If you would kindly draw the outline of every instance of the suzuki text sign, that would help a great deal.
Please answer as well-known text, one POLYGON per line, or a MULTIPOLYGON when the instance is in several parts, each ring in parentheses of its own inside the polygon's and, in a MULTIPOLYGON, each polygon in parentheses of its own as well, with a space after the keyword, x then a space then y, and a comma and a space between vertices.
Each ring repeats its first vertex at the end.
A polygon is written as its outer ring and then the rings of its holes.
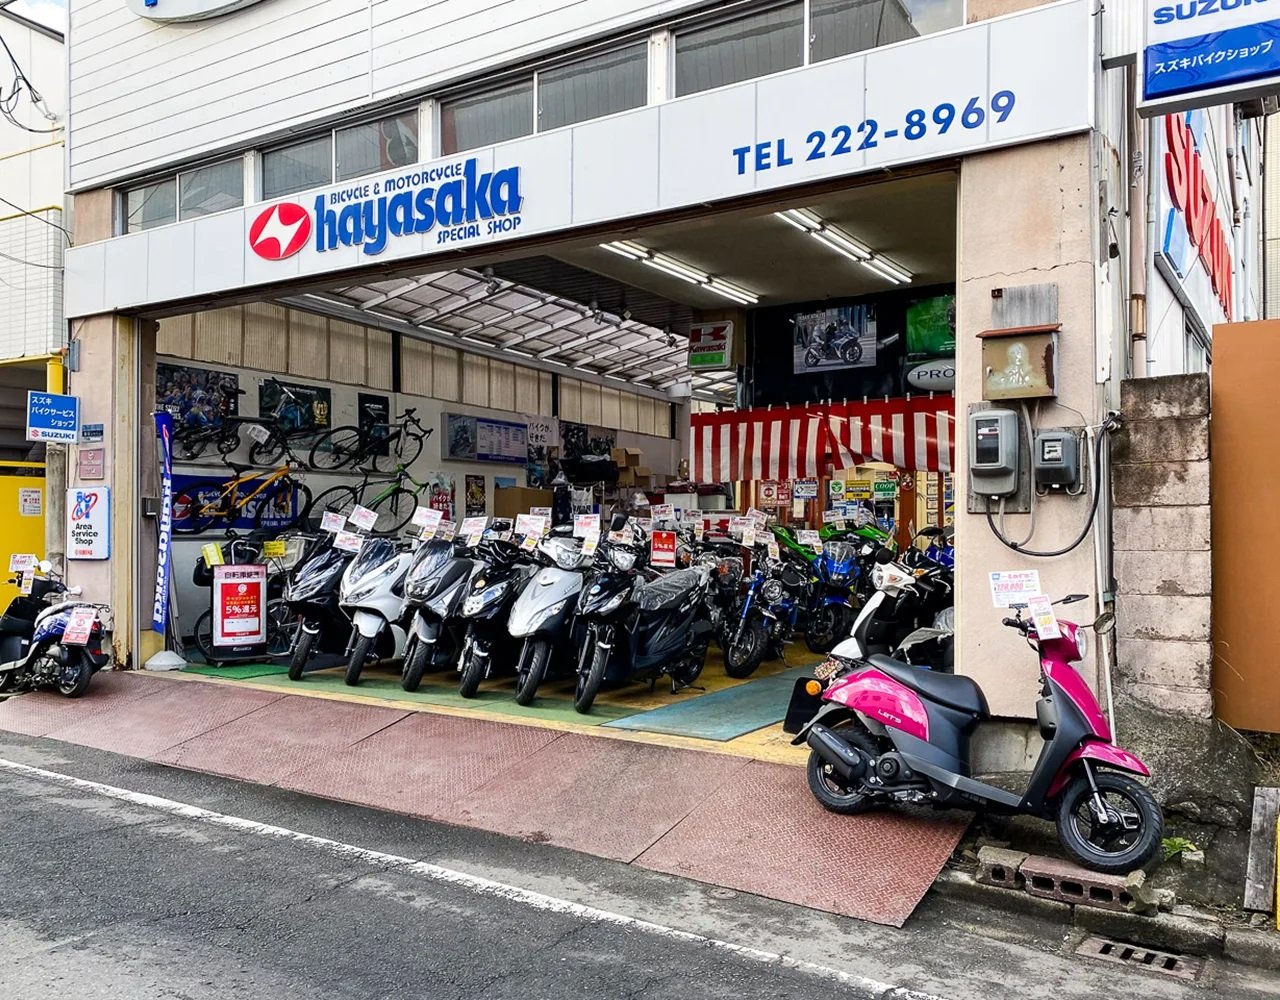
POLYGON ((1139 109, 1144 115, 1231 103, 1280 90, 1280 0, 1146 0, 1143 60, 1143 102, 1139 109))
POLYGON ((157 21, 191 21, 211 18, 227 14, 256 3, 261 0, 126 0, 126 5, 136 15, 157 21))
POLYGON ((77 397, 28 390, 27 400, 26 441, 77 443, 79 430, 79 402, 77 397))

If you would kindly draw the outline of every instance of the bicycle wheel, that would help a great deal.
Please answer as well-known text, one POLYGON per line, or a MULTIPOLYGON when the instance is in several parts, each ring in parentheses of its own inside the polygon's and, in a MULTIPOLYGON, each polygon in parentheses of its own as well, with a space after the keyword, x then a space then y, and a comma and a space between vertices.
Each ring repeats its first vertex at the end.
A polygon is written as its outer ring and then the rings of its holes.
POLYGON ((179 534, 196 534, 206 531, 218 520, 225 517, 225 507, 221 498, 226 484, 212 480, 193 483, 176 491, 173 496, 171 512, 173 532, 179 534))
POLYGON ((294 527, 302 520, 311 504, 311 492, 305 485, 285 476, 254 499, 258 507, 253 515, 256 529, 282 532, 294 527))
POLYGON ((417 495, 402 487, 397 487, 389 493, 383 495, 371 505, 370 509, 376 512, 377 518, 374 527, 374 533, 390 534, 400 530, 410 521, 417 505, 417 495))
POLYGON ((250 448, 248 455, 250 463, 255 466, 270 467, 277 465, 285 454, 286 448, 286 441, 282 431, 272 429, 266 441, 260 442, 255 441, 250 448))
POLYGON ((347 517, 359 502, 360 494, 357 487, 340 485, 325 490, 313 499, 305 515, 307 525, 313 530, 319 530, 323 515, 327 510, 347 517))
POLYGON ((364 438, 358 427, 345 426, 331 430, 317 439, 309 454, 309 464, 315 470, 336 470, 355 464, 364 454, 364 438))
POLYGON ((392 472, 399 466, 409 467, 422 453, 424 440, 422 436, 403 432, 390 444, 387 455, 376 454, 373 460, 374 468, 382 472, 392 472))
POLYGON ((195 628, 193 638, 195 645, 207 663, 211 664, 215 662, 215 648, 213 644, 213 619, 211 610, 206 610, 198 619, 195 628))
POLYGON ((296 642, 301 625, 301 617, 291 611, 286 601, 282 597, 269 600, 266 608, 267 616, 267 655, 274 657, 283 656, 291 652, 296 642))
POLYGON ((198 433, 183 433, 174 435, 172 441, 174 458, 181 461, 193 461, 199 458, 204 452, 210 440, 208 434, 198 433))

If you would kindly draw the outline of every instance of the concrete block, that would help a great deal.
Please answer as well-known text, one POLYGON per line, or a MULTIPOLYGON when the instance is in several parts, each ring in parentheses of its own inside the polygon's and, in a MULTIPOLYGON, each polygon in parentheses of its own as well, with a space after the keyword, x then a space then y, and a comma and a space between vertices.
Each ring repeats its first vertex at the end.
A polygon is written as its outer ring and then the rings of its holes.
POLYGON ((1115 548, 1119 551, 1161 551, 1172 552, 1209 550, 1211 534, 1210 511, 1208 504, 1184 507, 1164 506, 1144 506, 1118 507, 1113 513, 1113 536, 1115 548))
POLYGON ((951 900, 958 900, 991 909, 1035 917, 1039 919, 1061 923, 1070 922, 1072 907, 1054 900, 1031 896, 1025 892, 1013 892, 1001 887, 991 886, 979 883, 966 872, 944 868, 934 883, 930 893, 951 900))
POLYGON ((1151 506, 1186 506, 1208 504, 1210 499, 1209 462, 1165 462, 1148 464, 1116 466, 1112 493, 1115 503, 1120 507, 1151 506))
POLYGON ((1210 691, 1212 648, 1209 642, 1187 642, 1168 640, 1147 640, 1123 638, 1117 640, 1116 676, 1123 682, 1138 685, 1152 685, 1210 691))
POLYGON ((1173 557, 1169 552, 1128 550, 1115 552, 1115 575, 1119 592, 1125 594, 1167 596, 1204 596, 1212 593, 1212 557, 1209 551, 1179 553, 1173 557))
POLYGON ((1028 857, 1028 853, 987 846, 979 848, 977 881, 982 884, 1002 887, 1015 890, 1023 890, 1025 878, 1020 874, 1020 867, 1028 857))
POLYGON ((1181 852, 1179 859, 1182 867, 1197 870, 1203 870, 1205 866, 1205 854, 1203 850, 1198 849, 1196 850, 1189 850, 1181 852))
POLYGON ((1260 968, 1280 971, 1280 935, 1273 930, 1261 931, 1249 928, 1226 929, 1223 951, 1226 958, 1260 968))
POLYGON ((1032 895, 1074 904, 1128 912, 1134 903, 1134 894, 1145 880, 1145 873, 1140 870, 1127 876, 1109 875, 1091 871, 1068 861, 1040 856, 1030 856, 1021 864, 1021 874, 1025 882, 1026 891, 1032 895))
POLYGON ((1113 436, 1111 450, 1113 462, 1121 465, 1174 461, 1204 461, 1209 459, 1209 422, 1207 416, 1155 420, 1126 420, 1121 429, 1113 436))
POLYGON ((1167 715, 1174 715, 1203 720, 1213 718, 1213 694, 1209 691, 1192 688, 1180 688, 1150 684, 1123 684, 1123 690, 1132 698, 1167 715))
POLYGON ((1206 596, 1187 597, 1119 594, 1116 601, 1117 635, 1121 638, 1131 638, 1155 640, 1209 641, 1212 600, 1206 596))
POLYGON ((1181 418, 1207 416, 1210 411, 1210 382, 1207 373, 1187 374, 1125 380, 1121 385, 1121 412, 1126 420, 1181 418))

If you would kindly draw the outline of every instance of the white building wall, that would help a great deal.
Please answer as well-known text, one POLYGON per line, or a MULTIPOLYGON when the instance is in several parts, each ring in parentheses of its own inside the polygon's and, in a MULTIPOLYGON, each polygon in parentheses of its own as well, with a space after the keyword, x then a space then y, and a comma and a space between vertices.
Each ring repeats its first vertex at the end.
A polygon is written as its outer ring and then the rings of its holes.
MULTIPOLYGON (((67 238, 58 226, 64 225, 64 119, 66 104, 64 47, 60 37, 0 10, 0 29, 20 68, 44 101, 41 108, 32 103, 24 89, 13 113, 21 128, 0 117, 0 235, 0 359, 46 354, 66 344, 62 304, 62 261, 67 238), (55 123, 44 116, 43 107, 60 117, 55 123)), ((0 88, 8 94, 12 72, 5 58, 0 66, 0 88)))
POLYGON ((376 102, 563 48, 701 4, 693 0, 417 0, 271 0, 220 18, 181 24, 163 24, 135 16, 121 0, 78 0, 71 4, 71 92, 74 109, 70 179, 73 191, 98 186, 116 179, 376 102))

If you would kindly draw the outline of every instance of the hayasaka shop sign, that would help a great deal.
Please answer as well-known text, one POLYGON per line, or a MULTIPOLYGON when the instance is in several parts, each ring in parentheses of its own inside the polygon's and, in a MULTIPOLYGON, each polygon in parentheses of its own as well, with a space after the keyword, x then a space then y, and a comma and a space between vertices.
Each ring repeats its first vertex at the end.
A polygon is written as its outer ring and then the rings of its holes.
POLYGON ((1193 131, 1183 114, 1165 117, 1166 146, 1164 173, 1169 195, 1175 210, 1183 215, 1188 239, 1195 249, 1199 260, 1209 276, 1214 292, 1229 322, 1233 319, 1233 264, 1229 233, 1222 220, 1208 173, 1193 131))

